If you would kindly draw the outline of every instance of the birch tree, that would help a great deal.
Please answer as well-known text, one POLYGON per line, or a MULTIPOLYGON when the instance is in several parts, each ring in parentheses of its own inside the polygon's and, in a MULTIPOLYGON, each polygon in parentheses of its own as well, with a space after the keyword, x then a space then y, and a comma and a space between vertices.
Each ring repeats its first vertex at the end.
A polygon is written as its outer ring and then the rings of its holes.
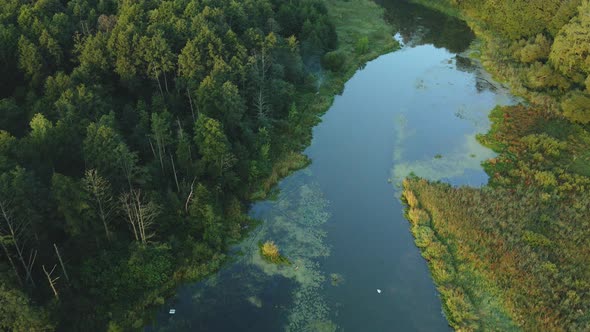
POLYGON ((152 230, 154 223, 160 212, 161 208, 155 203, 144 198, 140 189, 132 189, 131 191, 123 193, 120 197, 121 208, 134 236, 135 240, 145 245, 155 234, 152 230))
POLYGON ((35 286, 35 282, 32 278, 32 268, 36 259, 37 251, 32 249, 29 252, 28 258, 25 252, 26 244, 26 230, 27 224, 24 222, 15 218, 9 209, 9 204, 5 201, 0 201, 0 208, 1 218, 3 222, 0 228, 1 235, 0 240, 2 247, 17 275, 20 282, 20 275, 12 259, 8 249, 9 246, 13 247, 16 254, 16 258, 22 267, 25 273, 25 282, 35 286))
POLYGON ((110 183, 105 179, 99 175, 95 169, 85 171, 85 175, 83 182, 85 190, 89 193, 92 204, 97 215, 102 222, 107 240, 111 241, 111 233, 109 229, 109 225, 111 221, 115 206, 112 195, 110 183))

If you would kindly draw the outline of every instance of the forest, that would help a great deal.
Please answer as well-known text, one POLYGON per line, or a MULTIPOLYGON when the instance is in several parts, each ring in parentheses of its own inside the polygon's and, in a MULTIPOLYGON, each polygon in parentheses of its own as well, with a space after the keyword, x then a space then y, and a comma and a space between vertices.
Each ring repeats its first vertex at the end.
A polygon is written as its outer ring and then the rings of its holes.
POLYGON ((478 37, 479 42, 471 56, 479 59, 487 70, 497 79, 508 83, 512 91, 526 100, 524 104, 495 108, 490 115, 492 126, 489 132, 478 137, 479 141, 497 152, 497 157, 486 161, 484 167, 490 178, 487 186, 480 188, 458 187, 411 177, 404 182, 404 199, 407 204, 406 212, 417 245, 428 262, 442 299, 444 309, 450 324, 458 330, 584 331, 590 329, 590 226, 590 203, 588 193, 590 189, 590 2, 586 0, 542 0, 528 1, 450 0, 443 3, 417 0, 417 2, 448 12, 455 12, 469 24, 478 37))
MULTIPOLYGON (((317 94, 316 76, 325 53, 336 49, 337 37, 323 0, 169 0, 42 0, 36 1, 0 0, 0 169, 0 330, 23 331, 77 330, 114 331, 142 328, 150 305, 163 303, 165 294, 182 280, 195 280, 217 270, 224 261, 227 246, 242 236, 254 223, 245 213, 249 200, 261 196, 278 177, 276 165, 280 165, 282 174, 307 162, 297 153, 307 143, 318 114, 305 106, 305 96, 317 94)), ((343 63, 343 55, 335 54, 325 59, 343 63)))

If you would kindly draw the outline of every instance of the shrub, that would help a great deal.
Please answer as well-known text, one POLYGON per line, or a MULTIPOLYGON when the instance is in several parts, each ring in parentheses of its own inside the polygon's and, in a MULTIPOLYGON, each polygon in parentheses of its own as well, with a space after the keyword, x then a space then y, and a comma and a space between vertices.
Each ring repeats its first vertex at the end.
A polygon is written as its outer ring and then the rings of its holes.
POLYGON ((410 208, 414 208, 418 206, 418 200, 413 192, 409 190, 406 190, 403 192, 403 196, 405 199, 410 208))
POLYGON ((280 255, 278 246, 272 241, 266 241, 262 246, 262 254, 267 258, 274 261, 275 260, 279 259, 280 255))
POLYGON ((543 35, 539 34, 535 39, 534 43, 528 44, 522 48, 520 52, 520 56, 521 62, 530 63, 541 60, 546 60, 549 56, 551 44, 547 38, 543 35))
POLYGON ((359 54, 364 54, 368 52, 369 48, 369 42, 368 37, 364 36, 357 40, 355 47, 356 52, 359 54))
POLYGON ((562 101, 561 106, 563 113, 565 117, 572 121, 577 122, 584 124, 590 123, 590 95, 585 94, 581 92, 574 92, 562 101))
POLYGON ((558 184, 554 174, 548 171, 536 171, 534 177, 538 184, 545 188, 554 187, 558 184))
POLYGON ((333 51, 325 54, 322 59, 322 63, 323 67, 329 70, 334 72, 338 72, 342 69, 344 64, 346 60, 345 54, 343 52, 339 51, 333 51))
POLYGON ((408 213, 408 219, 414 224, 422 224, 426 223, 430 221, 430 219, 428 215, 424 210, 417 208, 411 208, 408 213))
POLYGON ((415 237, 415 241, 416 245, 420 248, 424 248, 429 246, 433 241, 435 237, 435 235, 432 229, 428 227, 424 226, 418 226, 412 229, 412 230, 415 237))

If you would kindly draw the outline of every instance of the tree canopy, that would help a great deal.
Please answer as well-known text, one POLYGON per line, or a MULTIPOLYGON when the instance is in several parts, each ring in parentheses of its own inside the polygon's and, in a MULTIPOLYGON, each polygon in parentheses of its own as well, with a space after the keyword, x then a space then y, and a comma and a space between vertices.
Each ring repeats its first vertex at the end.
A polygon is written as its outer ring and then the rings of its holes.
POLYGON ((34 1, 0 0, 0 159, 0 205, 4 211, 0 223, 0 284, 1 316, 0 329, 15 330, 55 329, 62 330, 104 330, 108 324, 126 329, 141 327, 141 309, 155 301, 156 295, 180 279, 200 277, 219 266, 227 243, 236 238, 249 219, 239 215, 252 192, 270 172, 269 162, 291 152, 289 147, 306 138, 291 129, 299 127, 303 117, 290 117, 298 95, 314 91, 312 63, 336 46, 336 35, 322 0, 164 0, 115 1, 109 0, 34 1))

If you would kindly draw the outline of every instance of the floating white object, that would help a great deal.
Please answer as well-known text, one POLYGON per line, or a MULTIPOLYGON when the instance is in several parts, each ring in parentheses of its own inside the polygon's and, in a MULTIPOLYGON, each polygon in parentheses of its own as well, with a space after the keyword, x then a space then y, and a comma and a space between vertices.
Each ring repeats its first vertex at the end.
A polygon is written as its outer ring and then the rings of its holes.
POLYGON ((377 293, 381 294, 382 291, 379 289, 377 289, 377 293))
POLYGON ((172 314, 170 315, 175 314, 176 310, 174 309, 170 309, 169 312, 169 314, 172 314))

